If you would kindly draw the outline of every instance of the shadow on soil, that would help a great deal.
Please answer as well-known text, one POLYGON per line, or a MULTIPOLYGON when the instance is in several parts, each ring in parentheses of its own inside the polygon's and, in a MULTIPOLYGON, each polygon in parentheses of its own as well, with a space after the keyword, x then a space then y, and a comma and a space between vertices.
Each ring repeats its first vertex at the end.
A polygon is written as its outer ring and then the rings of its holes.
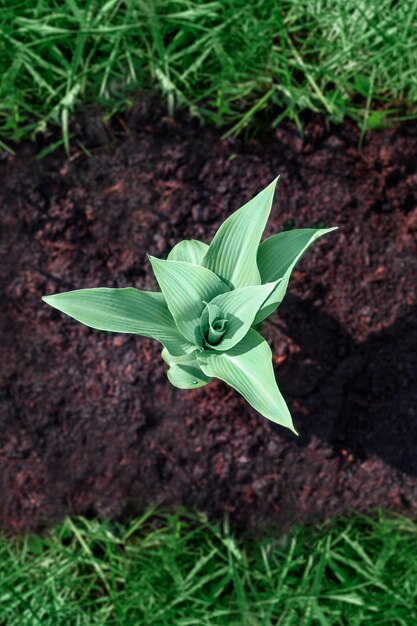
POLYGON ((284 394, 290 401, 294 398, 293 413, 300 428, 299 445, 306 445, 313 435, 329 442, 338 450, 364 459, 371 455, 377 455, 392 466, 412 475, 417 475, 417 307, 413 308, 390 327, 378 333, 372 333, 364 343, 356 343, 337 321, 307 301, 288 294, 287 300, 280 310, 289 338, 300 350, 294 353, 278 371, 284 394))

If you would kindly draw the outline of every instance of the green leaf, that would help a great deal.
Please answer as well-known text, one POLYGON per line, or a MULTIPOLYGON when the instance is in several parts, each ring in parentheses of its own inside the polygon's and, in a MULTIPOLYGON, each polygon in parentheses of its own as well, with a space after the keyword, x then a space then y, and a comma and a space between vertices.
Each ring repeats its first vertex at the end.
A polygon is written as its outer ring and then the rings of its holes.
POLYGON ((272 354, 268 344, 255 330, 250 329, 242 341, 227 352, 205 351, 198 354, 197 358, 204 373, 210 377, 216 377, 224 381, 236 390, 260 413, 267 418, 291 430, 296 434, 288 408, 277 386, 272 363, 272 354))
POLYGON ((218 296, 212 300, 211 305, 216 305, 221 310, 222 316, 227 319, 227 324, 226 329, 220 342, 216 345, 210 346, 215 350, 223 351, 228 350, 237 344, 246 335, 254 320, 259 310, 263 304, 279 285, 280 281, 249 287, 243 287, 218 296))
POLYGON ((224 318, 221 309, 217 306, 210 303, 205 303, 206 306, 202 313, 200 320, 200 329, 203 336, 209 344, 214 345, 218 343, 225 334, 226 327, 228 320, 224 318))
POLYGON ((165 348, 162 352, 162 356, 164 360, 169 366, 167 376, 171 384, 181 389, 194 389, 204 386, 213 380, 204 374, 196 357, 196 352, 177 358, 173 357, 165 348))
POLYGON ((205 302, 209 302, 216 296, 229 290, 225 283, 211 271, 203 267, 182 261, 161 260, 154 257, 149 257, 158 282, 165 298, 170 311, 180 332, 191 342, 195 345, 201 346, 203 342, 200 326, 200 317, 205 307, 205 302))
POLYGON ((191 351, 196 348, 186 340, 178 330, 165 302, 163 295, 159 292, 140 291, 134 288, 98 288, 94 289, 82 289, 49 296, 43 296, 43 300, 50 305, 89 327, 110 332, 131 333, 153 338, 161 342, 173 354, 180 355, 191 351))
POLYGON ((220 227, 209 247, 201 263, 205 267, 211 270, 219 276, 232 288, 256 285, 261 283, 257 262, 257 255, 259 243, 269 215, 276 185, 278 178, 246 204, 230 216, 220 227))
POLYGON ((183 240, 174 246, 168 255, 168 260, 183 261, 200 265, 205 254, 208 249, 208 245, 198 240, 183 240))
POLYGON ((338 228, 336 227, 324 229, 300 229, 282 232, 272 236, 260 244, 258 254, 258 265, 261 277, 262 283, 270 282, 281 278, 282 282, 277 289, 268 299, 265 303, 255 319, 255 323, 258 323, 270 315, 279 305, 282 301, 286 293, 290 276, 294 267, 297 262, 312 243, 319 238, 338 228))
POLYGON ((287 271, 292 269, 301 256, 314 241, 320 237, 338 228, 336 227, 324 229, 315 229, 309 228, 299 229, 282 232, 272 236, 261 243, 258 252, 258 265, 262 280, 262 282, 270 282, 284 277, 287 271))

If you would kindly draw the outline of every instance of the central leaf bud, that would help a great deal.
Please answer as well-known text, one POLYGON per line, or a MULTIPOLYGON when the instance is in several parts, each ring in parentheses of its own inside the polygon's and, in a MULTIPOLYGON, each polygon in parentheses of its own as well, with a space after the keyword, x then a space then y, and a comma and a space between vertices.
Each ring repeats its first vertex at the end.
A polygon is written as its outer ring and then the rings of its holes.
POLYGON ((228 321, 223 314, 219 306, 208 303, 205 302, 206 306, 200 318, 200 328, 204 341, 207 346, 211 346, 219 344, 225 333, 227 328, 228 321))

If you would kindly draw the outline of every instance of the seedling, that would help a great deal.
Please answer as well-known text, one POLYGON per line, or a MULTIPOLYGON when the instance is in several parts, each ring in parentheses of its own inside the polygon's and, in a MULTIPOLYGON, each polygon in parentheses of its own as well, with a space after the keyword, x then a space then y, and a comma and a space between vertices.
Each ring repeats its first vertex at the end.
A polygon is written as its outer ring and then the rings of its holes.
POLYGON ((183 390, 205 386, 215 377, 224 381, 236 390, 263 416, 296 432, 287 406, 276 384, 269 345, 254 328, 274 312, 283 300, 292 270, 300 257, 314 241, 335 229, 300 229, 281 232, 259 243, 270 212, 277 179, 255 197, 229 217, 220 227, 210 245, 196 240, 184 240, 175 245, 165 260, 149 256, 161 292, 144 291, 133 288, 106 288, 84 289, 43 297, 45 302, 87 326, 100 330, 136 334, 157 339, 163 346, 162 357, 168 366, 167 377, 173 385, 183 390))

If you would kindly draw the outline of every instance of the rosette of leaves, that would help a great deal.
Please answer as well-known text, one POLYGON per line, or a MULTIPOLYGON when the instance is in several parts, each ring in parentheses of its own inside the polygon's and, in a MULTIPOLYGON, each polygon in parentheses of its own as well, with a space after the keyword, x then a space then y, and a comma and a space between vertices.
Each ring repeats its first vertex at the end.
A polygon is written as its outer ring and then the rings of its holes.
POLYGON ((257 325, 274 312, 283 300, 294 265, 313 242, 333 229, 298 229, 278 233, 260 242, 270 211, 277 179, 255 197, 230 216, 221 226, 209 245, 198 240, 184 240, 175 245, 166 259, 149 258, 161 291, 144 291, 133 288, 107 288, 83 289, 43 297, 45 302, 87 326, 106 331, 136 334, 156 339, 163 345, 162 356, 168 366, 167 377, 173 385, 182 389, 192 389, 204 386, 216 377, 233 387, 263 416, 296 432, 289 411, 275 380, 270 347, 256 329, 257 325))

